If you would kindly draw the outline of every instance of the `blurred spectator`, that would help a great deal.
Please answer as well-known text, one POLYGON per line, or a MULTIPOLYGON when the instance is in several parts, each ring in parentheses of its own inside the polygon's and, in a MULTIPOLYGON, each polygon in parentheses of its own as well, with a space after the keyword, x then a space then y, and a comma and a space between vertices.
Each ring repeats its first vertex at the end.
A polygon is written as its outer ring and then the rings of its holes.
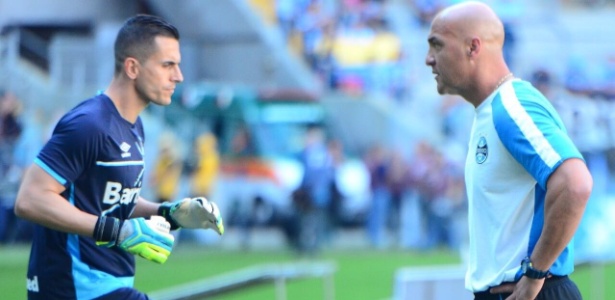
POLYGON ((21 111, 21 103, 13 93, 1 91, 0 94, 0 243, 12 242, 16 240, 19 235, 16 228, 19 222, 13 211, 15 200, 21 179, 23 171, 19 164, 15 162, 16 147, 23 130, 23 125, 19 118, 21 111))
MULTIPOLYGON (((329 222, 330 228, 326 231, 330 232, 335 230, 339 226, 341 222, 340 218, 343 201, 344 201, 343 196, 336 180, 337 176, 334 176, 335 179, 331 181, 331 199, 329 207, 329 222)), ((333 171, 336 175, 338 173, 339 169, 346 160, 343 145, 340 140, 335 139, 331 139, 327 144, 328 150, 332 159, 333 171)))
POLYGON ((368 22, 374 21, 377 22, 382 22, 386 21, 385 6, 386 0, 371 0, 367 1, 362 1, 361 15, 363 19, 368 20, 368 22))
POLYGON ((445 144, 442 157, 443 161, 441 177, 442 175, 445 181, 445 189, 443 193, 436 198, 431 208, 439 220, 440 231, 441 237, 439 241, 449 248, 457 250, 466 242, 468 235, 467 212, 467 200, 464 176, 465 162, 464 158, 467 150, 457 143, 453 142, 450 144, 445 144))
POLYGON ((510 66, 513 71, 515 70, 515 54, 517 42, 517 34, 516 29, 518 25, 520 17, 523 16, 523 2, 512 0, 497 0, 492 2, 493 7, 496 12, 502 21, 504 28, 504 41, 503 52, 506 63, 510 66))
POLYGON ((310 0, 275 0, 275 10, 277 18, 278 25, 279 25, 284 37, 288 40, 293 33, 293 28, 294 30, 296 20, 298 16, 310 0))
POLYGON ((217 141, 214 135, 208 133, 204 133, 197 137, 193 150, 193 164, 190 169, 190 195, 194 197, 210 197, 213 191, 214 185, 217 178, 220 166, 220 160, 217 148, 217 141))
MULTIPOLYGON (((204 197, 212 200, 214 189, 219 175, 220 167, 220 159, 218 150, 216 137, 210 132, 206 132, 197 136, 193 143, 192 148, 183 166, 182 179, 187 179, 187 188, 189 197, 204 197)), ((188 241, 193 241, 199 244, 208 244, 217 241, 220 237, 209 232, 198 230, 190 230, 183 229, 179 233, 182 238, 188 241)), ((228 203, 217 202, 222 212, 226 212, 221 208, 228 207, 228 203)))
POLYGON ((417 19, 420 26, 429 26, 435 15, 443 8, 447 5, 447 0, 409 0, 410 4, 414 9, 417 16, 417 19))
POLYGON ((423 242, 422 248, 429 249, 444 244, 449 245, 450 239, 450 220, 451 212, 450 207, 446 201, 445 195, 448 181, 445 172, 446 163, 442 154, 432 145, 426 141, 422 141, 418 143, 413 160, 410 164, 410 179, 417 193, 422 215, 424 230, 423 242))
POLYGON ((228 208, 228 213, 227 224, 237 225, 241 229, 242 237, 242 246, 249 247, 252 229, 257 222, 255 218, 258 214, 263 203, 261 198, 252 192, 254 183, 251 176, 266 176, 262 165, 258 160, 254 158, 256 154, 255 146, 247 125, 241 125, 233 132, 225 162, 221 167, 224 173, 233 174, 226 179, 221 192, 233 195, 229 197, 230 203, 224 203, 228 208))
POLYGON ((401 151, 397 150, 398 151, 392 151, 390 159, 390 165, 387 180, 391 195, 391 204, 387 216, 388 221, 387 224, 395 236, 399 236, 401 233, 401 229, 402 205, 406 196, 407 196, 409 188, 409 169, 408 162, 401 151))
POLYGON ((314 51, 315 67, 315 71, 320 78, 322 83, 328 87, 334 87, 335 85, 334 71, 335 65, 335 60, 333 56, 333 51, 337 37, 337 30, 335 22, 329 22, 324 26, 322 35, 317 39, 314 51))
POLYGON ((568 59, 564 76, 564 86, 568 91, 577 95, 591 95, 593 88, 593 84, 590 77, 588 73, 589 66, 589 62, 585 57, 578 55, 573 55, 568 59))
POLYGON ((607 191, 610 180, 610 174, 607 157, 607 152, 610 146, 608 127, 608 112, 603 107, 607 107, 602 99, 596 97, 595 88, 596 84, 587 73, 580 60, 575 60, 569 71, 566 84, 566 96, 573 110, 572 123, 569 129, 570 136, 577 147, 583 156, 594 180, 592 195, 592 199, 600 198, 604 197, 607 191), (575 83, 573 78, 577 78, 580 80, 575 83))
POLYGON ((374 145, 368 152, 365 161, 367 167, 370 173, 371 200, 369 212, 367 218, 367 231, 370 242, 375 248, 381 248, 385 246, 385 233, 388 216, 391 204, 391 192, 388 179, 390 170, 390 162, 388 153, 382 145, 374 145))
POLYGON ((615 52, 607 57, 606 62, 603 66, 602 75, 602 81, 600 84, 601 94, 607 99, 611 100, 615 100, 615 52))
POLYGON ((294 201, 297 212, 299 216, 299 251, 309 254, 313 254, 319 251, 326 236, 326 230, 329 226, 330 221, 328 212, 332 197, 331 190, 334 180, 334 170, 333 159, 330 152, 327 148, 325 134, 322 128, 318 126, 309 127, 305 136, 305 143, 304 148, 299 155, 299 160, 303 166, 304 174, 300 187, 294 196, 294 201))
POLYGON ((18 118, 22 108, 21 103, 13 93, 9 92, 0 92, 0 141, 6 145, 13 143, 18 139, 22 131, 23 127, 18 118))
POLYGON ((550 72, 544 69, 539 68, 533 71, 530 81, 534 87, 538 89, 548 100, 552 94, 552 80, 550 72))
POLYGON ((333 21, 332 16, 330 16, 322 6, 321 1, 311 1, 308 6, 305 12, 299 15, 296 21, 296 27, 302 37, 302 44, 303 54, 306 61, 313 70, 317 70, 317 54, 318 42, 324 34, 324 28, 333 21))
POLYGON ((574 100, 569 93, 558 84, 557 84, 552 72, 544 68, 537 68, 530 74, 530 81, 534 87, 538 89, 552 104, 558 112, 572 138, 577 133, 574 124, 577 104, 575 104, 574 100))
POLYGON ((231 130, 229 127, 229 123, 226 116, 235 96, 232 88, 221 88, 216 94, 214 116, 210 118, 211 125, 210 125, 212 133, 216 139, 219 151, 222 152, 228 149, 226 141, 227 133, 231 130))
POLYGON ((254 145, 248 129, 243 126, 238 128, 231 140, 229 157, 235 159, 248 158, 256 154, 256 150, 254 149, 254 145))
POLYGON ((390 245, 390 241, 385 240, 390 232, 392 237, 399 233, 401 207, 402 201, 405 196, 408 189, 409 173, 408 163, 400 151, 393 151, 377 144, 372 147, 368 152, 365 159, 366 166, 370 172, 371 194, 372 197, 366 223, 368 236, 371 245, 377 248, 382 248, 390 245))
POLYGON ((158 154, 154 165, 154 169, 151 175, 150 180, 151 185, 155 188, 157 202, 170 202, 174 201, 179 187, 180 178, 182 173, 183 165, 179 147, 180 146, 175 136, 172 132, 168 131, 162 134, 159 138, 158 145, 158 154))
MULTIPOLYGON (((44 126, 43 122, 45 114, 41 109, 36 109, 24 115, 23 120, 27 120, 24 124, 22 132, 16 142, 13 155, 13 170, 14 176, 19 176, 19 182, 30 165, 31 165, 49 137, 44 131, 44 126)), ((11 234, 8 241, 18 241, 29 242, 34 228, 34 223, 23 219, 16 218, 12 226, 11 234)), ((13 214, 12 210, 10 213, 13 214)))

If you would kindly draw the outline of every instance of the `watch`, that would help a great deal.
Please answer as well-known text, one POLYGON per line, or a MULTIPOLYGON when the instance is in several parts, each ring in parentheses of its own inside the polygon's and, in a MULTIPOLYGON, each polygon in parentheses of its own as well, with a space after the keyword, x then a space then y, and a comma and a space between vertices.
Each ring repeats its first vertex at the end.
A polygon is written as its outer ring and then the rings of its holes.
POLYGON ((534 268, 533 267, 531 260, 529 257, 527 257, 523 259, 521 263, 521 267, 522 275, 534 279, 542 279, 547 277, 550 273, 547 269, 547 271, 538 270, 534 268))

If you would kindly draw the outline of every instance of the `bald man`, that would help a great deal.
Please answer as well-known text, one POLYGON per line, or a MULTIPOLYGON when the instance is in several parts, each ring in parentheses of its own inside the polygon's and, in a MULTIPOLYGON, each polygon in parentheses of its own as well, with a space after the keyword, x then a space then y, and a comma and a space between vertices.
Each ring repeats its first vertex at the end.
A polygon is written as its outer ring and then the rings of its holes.
POLYGON ((578 287, 567 277, 574 269, 572 239, 581 219, 591 192, 593 182, 583 158, 569 137, 558 114, 547 99, 529 83, 513 76, 503 58, 504 29, 500 20, 490 7, 480 2, 466 2, 445 8, 434 18, 428 38, 429 48, 425 63, 432 68, 439 94, 459 94, 476 108, 465 169, 466 185, 469 204, 470 255, 465 287, 475 293, 475 299, 582 299, 578 287))

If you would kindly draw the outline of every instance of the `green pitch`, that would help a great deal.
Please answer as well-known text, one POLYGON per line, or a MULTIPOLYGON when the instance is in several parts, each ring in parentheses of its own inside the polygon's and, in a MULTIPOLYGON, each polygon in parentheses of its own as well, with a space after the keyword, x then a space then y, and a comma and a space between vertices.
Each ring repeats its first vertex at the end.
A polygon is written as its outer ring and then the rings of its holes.
MULTIPOLYGON (((436 264, 453 264, 459 262, 457 254, 446 251, 440 251, 425 253, 406 251, 372 251, 364 250, 342 251, 324 252, 318 259, 335 261, 338 269, 335 275, 335 291, 336 299, 387 299, 392 296, 395 272, 397 268, 409 266, 420 266, 436 264)), ((289 262, 308 259, 298 257, 291 252, 279 251, 225 251, 202 246, 184 244, 175 249, 165 265, 160 265, 138 258, 137 274, 135 284, 138 289, 149 292, 200 279, 260 264, 289 262)), ((29 251, 28 246, 0 246, 0 287, 3 299, 25 299, 25 276, 29 251)), ((607 283, 606 278, 615 278, 615 264, 611 263, 603 267, 591 266, 579 266, 573 276, 585 299, 600 299, 600 288, 604 291, 603 295, 615 295, 615 286, 607 283)), ((324 293, 322 279, 304 279, 288 282, 287 295, 289 300, 320 299, 324 293)), ((274 283, 267 283, 236 292, 223 295, 213 299, 275 299, 274 283)))
MULTIPOLYGON (((404 251, 373 251, 359 250, 357 251, 343 251, 327 252, 314 259, 335 261, 338 269, 334 277, 336 299, 387 299, 392 295, 395 271, 399 267, 415 265, 446 264, 457 264, 459 260, 455 254, 443 251, 421 254, 404 251)), ((198 279, 259 264, 286 262, 311 259, 298 257, 292 253, 279 251, 275 252, 233 252, 211 251, 204 247, 194 246, 188 249, 184 247, 173 252, 167 263, 161 266, 152 264, 145 261, 138 261, 136 287, 143 291, 153 291, 162 287, 198 279), (158 274, 174 274, 172 278, 158 274)), ((320 299, 324 293, 322 279, 315 279, 292 280, 287 287, 287 293, 288 299, 320 299)), ((213 299, 275 299, 275 292, 273 283, 268 283, 241 291, 223 295, 213 299)))

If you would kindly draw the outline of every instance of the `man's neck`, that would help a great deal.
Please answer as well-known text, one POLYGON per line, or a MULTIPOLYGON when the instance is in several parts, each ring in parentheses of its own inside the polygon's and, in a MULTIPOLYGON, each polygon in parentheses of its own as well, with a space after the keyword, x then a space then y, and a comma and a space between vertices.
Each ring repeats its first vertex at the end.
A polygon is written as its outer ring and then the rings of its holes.
POLYGON ((123 80, 119 78, 114 78, 105 93, 111 100, 114 104, 120 115, 130 123, 134 124, 142 110, 146 107, 145 103, 140 98, 137 94, 132 81, 127 80, 123 80))

